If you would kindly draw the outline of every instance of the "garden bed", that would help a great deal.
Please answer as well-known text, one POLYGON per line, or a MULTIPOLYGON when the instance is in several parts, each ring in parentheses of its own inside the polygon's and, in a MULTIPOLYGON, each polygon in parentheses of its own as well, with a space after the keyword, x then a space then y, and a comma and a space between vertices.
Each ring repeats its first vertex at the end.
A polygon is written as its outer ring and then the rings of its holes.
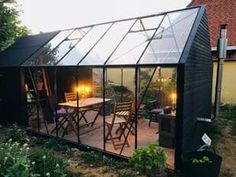
MULTIPOLYGON (((103 154, 91 151, 92 152, 85 152, 81 151, 76 148, 71 148, 63 142, 53 139, 45 139, 27 135, 24 129, 22 129, 16 126, 11 127, 0 127, 0 144, 6 144, 9 146, 16 146, 13 144, 17 143, 18 149, 25 148, 24 153, 24 158, 26 157, 30 161, 30 165, 26 164, 32 173, 40 174, 40 176, 47 177, 49 176, 54 177, 81 177, 79 176, 88 177, 144 177, 145 175, 140 173, 135 169, 127 162, 119 162, 115 160, 103 155, 103 154), (37 170, 33 169, 32 163, 37 166, 37 170)), ((172 171, 168 171, 169 176, 175 176, 172 171)), ((29 177, 27 175, 19 176, 17 177, 29 177)), ((12 153, 9 149, 8 152, 12 153)))

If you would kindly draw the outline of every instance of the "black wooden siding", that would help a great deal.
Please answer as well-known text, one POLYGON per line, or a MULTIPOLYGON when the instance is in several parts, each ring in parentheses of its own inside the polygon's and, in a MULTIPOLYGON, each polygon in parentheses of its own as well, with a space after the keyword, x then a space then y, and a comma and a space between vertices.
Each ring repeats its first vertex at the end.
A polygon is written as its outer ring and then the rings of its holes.
POLYGON ((195 35, 192 42, 187 59, 184 64, 182 73, 183 71, 182 88, 182 98, 183 96, 182 108, 183 112, 182 113, 182 153, 189 151, 196 150, 201 144, 201 137, 205 131, 204 126, 197 121, 197 117, 206 117, 210 118, 211 114, 211 103, 212 81, 212 65, 209 35, 208 28, 207 17, 204 9, 203 15, 201 19, 195 35))

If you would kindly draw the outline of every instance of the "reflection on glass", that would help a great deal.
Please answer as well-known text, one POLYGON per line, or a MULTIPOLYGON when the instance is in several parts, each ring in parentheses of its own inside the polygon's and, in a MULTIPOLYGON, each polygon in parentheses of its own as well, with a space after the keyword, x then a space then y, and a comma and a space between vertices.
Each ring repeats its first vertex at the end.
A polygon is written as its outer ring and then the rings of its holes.
POLYGON ((161 24, 153 39, 149 45, 143 56, 140 61, 139 64, 166 63, 174 63, 178 62, 180 55, 178 47, 176 43, 174 34, 169 21, 168 17, 167 15, 161 24))
POLYGON ((149 40, 154 32, 154 30, 150 30, 152 31, 142 32, 129 33, 121 44, 118 48, 114 53, 110 59, 108 60, 107 65, 114 65, 118 64, 122 65, 129 64, 136 64, 143 51, 147 45, 149 40))
MULTIPOLYGON (((168 13, 168 15, 172 24, 178 23, 179 22, 185 19, 186 18, 188 18, 193 15, 196 16, 199 9, 197 8, 193 9, 192 9, 181 11, 176 12, 168 13)), ((193 18, 192 20, 194 20, 193 18)))
POLYGON ((95 44, 99 39, 106 31, 111 25, 112 24, 106 24, 104 25, 99 25, 94 27, 88 32, 86 36, 84 36, 81 40, 59 63, 59 65, 77 65, 87 52, 89 52, 95 44))
POLYGON ((78 40, 67 40, 63 42, 55 49, 56 57, 55 55, 56 61, 53 61, 53 63, 46 63, 49 64, 54 64, 62 58, 71 48, 75 45, 78 40))
POLYGON ((118 44, 128 31, 133 23, 134 23, 134 20, 129 20, 131 21, 127 21, 119 22, 115 23, 102 39, 89 54, 80 64, 81 65, 100 65, 104 64, 107 59, 112 52, 118 44))
POLYGON ((174 169, 175 153, 175 123, 176 101, 177 96, 176 93, 176 68, 164 68, 159 67, 155 68, 140 68, 139 75, 139 85, 140 89, 139 94, 141 98, 138 98, 138 102, 141 102, 140 111, 143 112, 142 109, 145 109, 146 113, 139 116, 137 127, 138 131, 137 137, 138 141, 137 143, 138 147, 142 147, 147 146, 151 143, 157 144, 164 149, 168 156, 167 162, 170 168, 174 169))
POLYGON ((111 104, 113 111, 105 115, 105 127, 106 125, 105 132, 105 145, 106 151, 118 154, 125 156, 131 156, 135 149, 135 126, 134 119, 131 119, 131 115, 130 117, 128 113, 132 114, 132 105, 134 105, 134 92, 133 87, 134 83, 135 69, 133 68, 107 68, 107 80, 105 90, 105 97, 112 99, 111 104), (123 111, 127 113, 124 114, 118 114, 123 111), (126 76, 129 75, 129 77, 126 76), (132 128, 127 128, 130 127, 132 128))
POLYGON ((179 60, 185 44, 189 35, 191 29, 198 10, 199 9, 191 9, 193 10, 189 10, 181 12, 176 12, 168 14, 166 16, 160 27, 155 35, 154 39, 151 42, 145 53, 140 61, 140 64, 163 63, 177 63, 179 60), (185 27, 183 30, 183 26, 185 27))
POLYGON ((191 9, 193 10, 189 10, 181 12, 172 13, 168 15, 172 25, 173 32, 175 36, 178 47, 180 52, 182 52, 185 44, 189 35, 191 29, 197 14, 198 10, 199 9, 191 9), (184 29, 183 27, 184 25, 184 29))
POLYGON ((59 33, 51 40, 44 46, 43 46, 41 50, 40 50, 34 55, 26 61, 23 65, 37 66, 38 65, 44 65, 49 62, 52 62, 54 59, 55 52, 53 51, 55 47, 59 45, 73 30, 64 30, 66 31, 62 31, 59 33))
POLYGON ((81 29, 75 29, 74 32, 67 37, 68 40, 77 39, 81 39, 87 32, 90 28, 83 28, 81 29))

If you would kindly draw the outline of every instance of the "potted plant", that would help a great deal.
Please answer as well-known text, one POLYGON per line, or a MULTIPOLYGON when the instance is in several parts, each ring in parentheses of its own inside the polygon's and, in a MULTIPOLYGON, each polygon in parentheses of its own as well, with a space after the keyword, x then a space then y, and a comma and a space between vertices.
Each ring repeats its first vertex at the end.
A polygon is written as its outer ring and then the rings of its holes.
POLYGON ((166 167, 166 164, 167 156, 163 149, 154 144, 150 144, 149 146, 145 147, 138 148, 129 159, 129 161, 136 169, 141 171, 147 174, 148 176, 153 177, 165 177, 166 175, 164 171, 166 167))
POLYGON ((217 155, 213 149, 209 149, 210 147, 207 147, 208 149, 204 149, 200 148, 202 150, 199 150, 191 152, 186 153, 183 157, 183 162, 184 172, 185 176, 190 177, 218 177, 219 175, 222 159, 223 158, 218 155, 217 155))

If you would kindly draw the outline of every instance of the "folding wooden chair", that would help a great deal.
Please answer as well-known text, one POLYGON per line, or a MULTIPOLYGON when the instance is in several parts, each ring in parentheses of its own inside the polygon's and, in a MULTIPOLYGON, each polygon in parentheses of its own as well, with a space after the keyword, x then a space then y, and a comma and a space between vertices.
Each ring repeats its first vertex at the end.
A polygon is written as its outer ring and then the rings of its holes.
POLYGON ((114 107, 114 113, 112 118, 109 118, 105 120, 105 123, 107 127, 107 133, 105 139, 106 141, 111 140, 115 150, 117 149, 116 147, 124 144, 128 146, 129 148, 129 144, 126 140, 122 142, 120 142, 123 135, 125 139, 125 131, 127 127, 128 129, 129 120, 131 115, 132 109, 132 102, 123 102, 121 103, 116 103, 114 107), (117 136, 113 136, 113 132, 115 124, 116 125, 118 125, 118 129, 115 132, 120 134, 117 136), (115 142, 115 140, 119 140, 119 143, 115 142))
MULTIPOLYGON (((63 108, 57 109, 56 111, 56 101, 55 97, 51 96, 48 97, 49 101, 50 107, 52 111, 54 116, 58 116, 54 118, 58 120, 54 120, 57 121, 57 125, 51 130, 51 134, 52 133, 57 130, 60 131, 61 129, 63 130, 62 135, 63 138, 64 136, 67 132, 67 128, 66 128, 69 121, 67 120, 70 119, 73 115, 75 111, 73 110, 75 109, 67 109, 67 110, 63 108)), ((75 129, 74 131, 76 131, 75 129)))
MULTIPOLYGON (((77 100, 77 96, 76 93, 72 92, 66 92, 64 93, 65 99, 66 102, 75 101, 77 100)), ((86 112, 90 110, 91 109, 85 108, 79 108, 80 117, 79 118, 79 122, 82 118, 84 120, 87 125, 87 127, 88 125, 89 127, 88 122, 85 116, 86 112)))

